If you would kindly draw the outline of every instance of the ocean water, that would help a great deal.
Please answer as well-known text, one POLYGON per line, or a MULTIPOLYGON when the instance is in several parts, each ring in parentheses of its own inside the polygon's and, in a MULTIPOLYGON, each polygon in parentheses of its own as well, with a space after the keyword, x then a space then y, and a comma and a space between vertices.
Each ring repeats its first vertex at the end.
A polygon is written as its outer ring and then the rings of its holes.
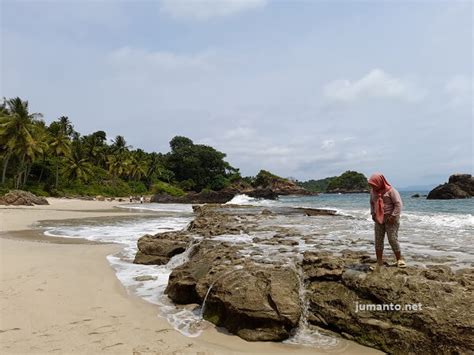
MULTIPOLYGON (((209 324, 201 319, 201 309, 197 306, 174 306, 164 293, 169 276, 173 268, 185 262, 190 251, 200 240, 199 236, 191 243, 185 253, 173 257, 167 265, 159 266, 135 265, 132 261, 137 250, 136 242, 142 235, 181 229, 186 227, 193 217, 191 204, 124 204, 120 207, 138 212, 132 217, 113 217, 49 222, 42 225, 45 235, 87 239, 96 241, 120 243, 124 246, 121 252, 108 256, 108 260, 116 272, 117 277, 129 291, 158 306, 160 316, 164 317, 179 331, 188 336, 198 336, 209 324)), ((286 261, 291 265, 307 250, 331 250, 335 252, 350 249, 373 253, 373 224, 370 214, 368 194, 322 194, 317 196, 298 197, 288 196, 275 201, 253 199, 244 195, 238 195, 228 203, 245 205, 325 208, 337 210, 337 216, 290 216, 277 216, 267 223, 269 227, 283 225, 296 230, 298 236, 293 237, 297 243, 293 246, 257 244, 252 242, 254 235, 222 235, 214 239, 245 245, 242 249, 242 254, 257 261, 286 261)), ((404 205, 401 218, 399 236, 402 251, 409 264, 416 264, 422 267, 431 263, 442 263, 457 268, 474 266, 474 199, 460 200, 427 200, 423 198, 410 198, 415 192, 401 192, 404 205)), ((303 329, 287 342, 310 345, 329 350, 338 346, 338 339, 303 329)), ((386 259, 393 257, 387 241, 385 248, 386 259)), ((272 233, 262 232, 259 238, 270 238, 272 233)))
MULTIPOLYGON (((402 253, 414 262, 419 264, 434 263, 444 263, 455 268, 470 267, 474 266, 474 199, 444 200, 428 200, 424 197, 418 198, 411 198, 416 193, 422 195, 428 192, 401 192, 403 208, 400 220, 399 240, 401 245, 402 253)), ((282 196, 277 201, 263 200, 256 200, 244 195, 237 196, 228 204, 322 208, 332 209, 337 211, 339 218, 312 217, 311 219, 301 219, 299 229, 303 234, 314 230, 327 237, 318 245, 324 245, 326 249, 335 251, 349 248, 355 250, 373 252, 373 222, 370 215, 369 194, 321 194, 317 196, 282 196)), ((390 248, 386 240, 385 253, 389 258, 392 254, 390 248)))

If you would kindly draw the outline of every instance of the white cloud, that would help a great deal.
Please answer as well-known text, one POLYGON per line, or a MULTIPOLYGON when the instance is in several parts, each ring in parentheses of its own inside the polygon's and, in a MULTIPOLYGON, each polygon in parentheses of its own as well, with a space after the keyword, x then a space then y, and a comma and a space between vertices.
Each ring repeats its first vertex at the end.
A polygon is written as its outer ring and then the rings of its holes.
POLYGON ((259 8, 263 8, 267 4, 267 0, 161 0, 161 10, 175 18, 188 19, 202 21, 217 17, 225 17, 245 11, 259 8))
POLYGON ((407 101, 417 101, 424 97, 424 90, 417 87, 409 81, 391 76, 380 69, 374 69, 360 79, 355 81, 351 81, 347 79, 332 81, 324 86, 324 95, 329 101, 348 102, 352 102, 363 99, 374 98, 390 98, 399 99, 407 101))
POLYGON ((473 90, 472 85, 472 81, 465 76, 460 75, 456 75, 451 78, 447 82, 445 86, 445 91, 451 98, 450 104, 454 106, 458 106, 464 103, 470 102, 472 105, 473 97, 472 99, 473 90))
POLYGON ((331 139, 327 139, 329 140, 324 140, 321 145, 321 149, 325 150, 329 150, 335 147, 335 141, 331 139))

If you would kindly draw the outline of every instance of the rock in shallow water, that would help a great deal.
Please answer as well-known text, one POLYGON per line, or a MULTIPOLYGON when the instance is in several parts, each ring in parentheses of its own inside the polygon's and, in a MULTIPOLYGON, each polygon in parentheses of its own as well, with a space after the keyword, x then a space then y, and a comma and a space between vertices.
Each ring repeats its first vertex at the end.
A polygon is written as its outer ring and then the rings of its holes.
MULTIPOLYGON (((337 255, 327 251, 305 252, 302 262, 297 248, 287 255, 279 251, 275 257, 269 257, 268 248, 275 249, 284 244, 294 244, 294 239, 299 237, 290 224, 279 225, 277 235, 272 219, 285 213, 302 215, 302 210, 271 209, 272 214, 262 215, 262 208, 236 208, 227 206, 203 206, 195 209, 196 218, 188 230, 145 237, 139 244, 140 252, 153 253, 165 258, 177 251, 171 247, 184 248, 194 236, 205 237, 189 254, 189 260, 171 273, 166 293, 174 302, 183 304, 204 303, 204 317, 247 340, 281 340, 287 338, 297 326, 302 314, 306 314, 310 323, 341 334, 363 344, 396 354, 419 353, 467 353, 474 347, 473 308, 474 273, 472 269, 465 269, 454 272, 448 267, 439 265, 425 268, 409 267, 405 269, 385 268, 379 273, 372 273, 367 270, 374 260, 364 252, 344 251, 337 255), (357 305, 396 305, 422 305, 417 311, 394 310, 357 310, 357 305), (303 301, 300 297, 300 278, 304 279, 307 295, 303 301), (240 233, 243 229, 248 233, 249 239, 242 238, 240 233), (303 308, 306 303, 310 306, 306 313, 303 308)), ((318 234, 312 234, 313 238, 323 238, 318 234)))

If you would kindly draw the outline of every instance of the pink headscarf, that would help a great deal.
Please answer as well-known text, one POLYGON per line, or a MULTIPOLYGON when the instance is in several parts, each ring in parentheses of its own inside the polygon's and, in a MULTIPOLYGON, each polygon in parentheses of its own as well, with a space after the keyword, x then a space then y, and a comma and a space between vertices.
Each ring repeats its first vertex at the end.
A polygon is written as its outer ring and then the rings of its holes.
POLYGON ((375 208, 376 219, 378 223, 382 224, 384 221, 384 205, 382 196, 391 189, 391 185, 387 181, 384 176, 380 173, 375 173, 369 178, 368 183, 372 186, 374 193, 378 194, 378 198, 374 210, 375 208))

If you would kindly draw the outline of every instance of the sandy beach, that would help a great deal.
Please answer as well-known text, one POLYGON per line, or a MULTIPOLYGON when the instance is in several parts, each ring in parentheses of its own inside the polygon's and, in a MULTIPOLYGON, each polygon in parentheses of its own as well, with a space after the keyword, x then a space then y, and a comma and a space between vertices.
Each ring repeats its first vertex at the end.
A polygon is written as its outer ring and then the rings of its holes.
MULTIPOLYGON (((60 199, 49 199, 50 206, 18 207, 0 206, 1 243, 0 296, 0 352, 4 354, 23 353, 85 353, 92 354, 106 352, 117 354, 139 354, 184 353, 217 354, 249 353, 260 354, 280 353, 303 354, 328 353, 321 349, 274 343, 250 343, 211 326, 198 338, 185 337, 171 327, 166 320, 157 316, 157 306, 150 304, 135 296, 127 293, 107 261, 106 256, 118 251, 122 246, 111 244, 101 244, 77 239, 47 238, 33 228, 38 221, 93 217, 128 215, 135 213, 126 210, 114 209, 118 202, 106 202, 60 199)), ((380 352, 348 341, 341 341, 340 346, 329 353, 367 354, 380 352)))

